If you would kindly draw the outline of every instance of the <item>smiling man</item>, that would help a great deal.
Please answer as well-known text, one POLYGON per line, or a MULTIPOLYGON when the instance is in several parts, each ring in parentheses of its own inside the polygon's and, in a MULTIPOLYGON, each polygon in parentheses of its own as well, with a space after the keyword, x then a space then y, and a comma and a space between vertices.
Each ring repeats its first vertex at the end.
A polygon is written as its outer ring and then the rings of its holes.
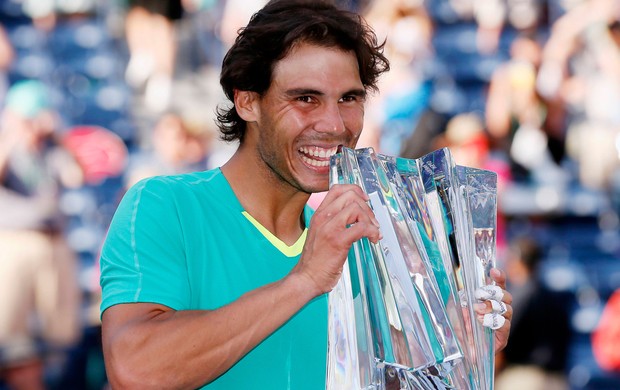
POLYGON ((336 152, 338 144, 354 148, 362 130, 365 95, 376 88, 377 77, 389 67, 375 36, 359 16, 338 9, 323 1, 270 1, 244 28, 223 61, 221 83, 232 105, 219 109, 218 118, 223 139, 240 141, 238 150, 223 167, 209 171, 173 176, 162 176, 141 181, 129 190, 117 210, 102 251, 101 264, 103 343, 108 376, 114 388, 288 389, 324 389, 327 348, 327 295, 337 282, 352 243, 365 236, 375 243, 382 237, 363 190, 353 185, 333 185, 315 214, 306 204, 311 193, 328 190, 329 157, 336 152))

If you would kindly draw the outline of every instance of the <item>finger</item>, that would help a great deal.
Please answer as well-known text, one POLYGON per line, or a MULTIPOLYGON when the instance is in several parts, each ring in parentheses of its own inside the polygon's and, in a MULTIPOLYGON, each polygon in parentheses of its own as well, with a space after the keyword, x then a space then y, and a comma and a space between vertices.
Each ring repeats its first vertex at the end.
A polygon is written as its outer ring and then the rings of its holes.
POLYGON ((483 326, 495 330, 499 329, 505 324, 506 320, 503 316, 496 313, 488 313, 490 314, 485 314, 483 318, 483 326))
POLYGON ((345 228, 358 223, 367 223, 375 225, 378 229, 379 225, 374 216, 374 214, 370 208, 366 203, 353 200, 353 201, 347 203, 339 210, 329 210, 330 218, 326 225, 336 225, 336 228, 345 228))
POLYGON ((336 184, 331 187, 325 196, 324 201, 330 202, 338 198, 344 194, 349 192, 356 195, 366 201, 370 200, 368 196, 359 185, 351 184, 336 184))
POLYGON ((491 305, 492 313, 496 313, 502 315, 506 314, 508 312, 508 308, 505 302, 492 300, 490 301, 491 305))
POLYGON ((480 319, 486 314, 495 313, 503 316, 508 319, 512 319, 512 306, 504 302, 500 302, 492 300, 486 301, 474 304, 474 309, 476 313, 480 319))
POLYGON ((368 238, 371 242, 376 243, 383 238, 383 237, 378 227, 373 224, 364 222, 365 223, 356 223, 348 227, 342 234, 342 236, 350 245, 364 237, 368 238))
POLYGON ((501 270, 497 268, 492 268, 490 272, 490 275, 494 282, 503 289, 506 289, 506 274, 501 270))
POLYGON ((360 205, 356 203, 351 203, 345 207, 345 208, 341 214, 347 215, 346 220, 347 231, 353 235, 355 241, 362 237, 369 237, 373 242, 377 242, 382 236, 380 231, 379 224, 376 220, 373 212, 368 208, 367 210, 367 205, 360 205))
POLYGON ((510 305, 512 304, 512 299, 513 301, 512 294, 504 289, 503 292, 503 297, 502 301, 507 304, 510 305))
POLYGON ((382 238, 378 224, 374 218, 374 215, 368 206, 364 203, 350 202, 341 210, 339 210, 325 222, 320 229, 321 235, 328 235, 340 242, 340 244, 348 248, 354 242, 364 237, 368 237, 372 242, 376 242, 382 238))
POLYGON ((504 290, 500 286, 494 285, 487 285, 480 288, 475 291, 475 298, 479 300, 490 300, 501 301, 504 297, 504 290))
MULTIPOLYGON (((361 197, 359 191, 362 191, 356 186, 349 186, 350 190, 342 192, 343 188, 339 188, 339 194, 337 197, 333 197, 329 200, 325 199, 317 210, 313 219, 318 217, 320 219, 332 219, 342 211, 351 205, 355 205, 359 206, 360 218, 364 215, 368 217, 371 222, 377 226, 380 226, 372 210, 367 202, 367 198, 361 197)), ((352 224, 355 220, 348 222, 352 224)))

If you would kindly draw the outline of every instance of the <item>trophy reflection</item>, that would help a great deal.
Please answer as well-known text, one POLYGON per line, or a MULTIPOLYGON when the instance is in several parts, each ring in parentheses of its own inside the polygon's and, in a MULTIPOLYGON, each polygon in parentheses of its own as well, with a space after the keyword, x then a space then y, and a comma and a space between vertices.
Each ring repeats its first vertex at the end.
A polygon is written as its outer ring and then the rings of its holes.
POLYGON ((455 165, 448 149, 441 149, 415 160, 396 158, 377 154, 371 149, 343 149, 332 158, 330 165, 330 184, 357 184, 369 195, 369 203, 379 223, 383 238, 375 244, 364 238, 353 245, 341 279, 329 296, 329 335, 327 389, 474 389, 489 390, 493 388, 494 352, 492 332, 478 324, 473 310, 474 290, 490 282, 489 271, 495 264, 496 175, 488 171, 455 165))

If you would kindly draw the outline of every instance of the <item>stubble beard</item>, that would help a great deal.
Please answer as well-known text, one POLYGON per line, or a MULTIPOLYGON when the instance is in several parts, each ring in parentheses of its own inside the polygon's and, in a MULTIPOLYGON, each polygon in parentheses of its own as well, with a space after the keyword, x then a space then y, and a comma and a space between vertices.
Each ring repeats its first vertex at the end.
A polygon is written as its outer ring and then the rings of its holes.
MULTIPOLYGON (((268 182, 275 186, 282 187, 288 187, 308 195, 319 192, 327 191, 329 186, 329 177, 326 175, 324 184, 320 186, 314 186, 306 185, 295 177, 290 170, 285 170, 281 167, 286 167, 287 163, 284 159, 280 160, 270 157, 270 151, 259 148, 259 155, 264 168, 267 172, 268 182)), ((275 156, 275 154, 271 154, 271 156, 275 156)))

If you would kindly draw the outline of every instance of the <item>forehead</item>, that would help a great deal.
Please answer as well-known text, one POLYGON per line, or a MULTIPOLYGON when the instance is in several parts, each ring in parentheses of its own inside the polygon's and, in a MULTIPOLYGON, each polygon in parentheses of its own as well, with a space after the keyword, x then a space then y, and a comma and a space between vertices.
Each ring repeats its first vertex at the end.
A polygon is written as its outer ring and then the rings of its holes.
POLYGON ((353 51, 346 51, 336 47, 325 47, 307 43, 299 43, 293 47, 287 55, 274 66, 272 84, 287 84, 287 87, 316 87, 319 91, 329 86, 333 87, 352 88, 358 89, 363 88, 359 73, 359 68, 356 56, 353 51))

